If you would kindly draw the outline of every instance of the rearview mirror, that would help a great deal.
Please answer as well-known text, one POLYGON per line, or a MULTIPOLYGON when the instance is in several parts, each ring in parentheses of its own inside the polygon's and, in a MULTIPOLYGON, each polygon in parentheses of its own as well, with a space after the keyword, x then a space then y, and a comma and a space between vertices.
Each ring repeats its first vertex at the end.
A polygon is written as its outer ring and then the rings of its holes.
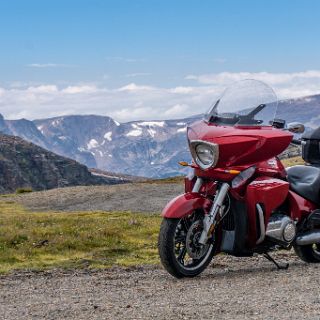
POLYGON ((303 133, 305 130, 305 126, 303 124, 296 122, 292 122, 287 125, 287 130, 293 133, 303 133))

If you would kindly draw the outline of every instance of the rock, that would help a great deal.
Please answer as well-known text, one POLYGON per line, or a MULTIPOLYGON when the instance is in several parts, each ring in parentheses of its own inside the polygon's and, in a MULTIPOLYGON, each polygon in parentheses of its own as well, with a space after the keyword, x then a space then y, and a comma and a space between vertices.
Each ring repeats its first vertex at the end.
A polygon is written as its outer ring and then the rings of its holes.
POLYGON ((0 134, 0 193, 7 193, 14 192, 19 188, 30 188, 33 190, 45 190, 60 187, 84 185, 91 185, 114 184, 115 179, 99 176, 95 176, 90 173, 87 167, 75 161, 58 155, 52 152, 46 150, 32 143, 26 141, 18 137, 0 134))

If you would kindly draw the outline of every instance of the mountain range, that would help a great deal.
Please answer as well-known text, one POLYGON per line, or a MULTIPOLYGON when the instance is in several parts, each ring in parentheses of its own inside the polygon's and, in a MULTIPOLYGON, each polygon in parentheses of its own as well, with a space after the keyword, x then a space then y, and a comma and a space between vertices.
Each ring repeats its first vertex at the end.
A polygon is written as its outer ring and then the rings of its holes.
MULTIPOLYGON (((20 137, 41 147, 68 158, 74 159, 90 168, 96 168, 113 172, 146 177, 159 178, 183 174, 185 169, 178 166, 177 162, 183 160, 190 161, 190 156, 186 136, 186 129, 189 124, 201 118, 201 114, 191 117, 182 117, 176 120, 136 121, 124 123, 119 123, 110 117, 93 115, 74 115, 57 117, 48 119, 28 120, 24 119, 16 120, 5 120, 0 114, 0 129, 3 133, 20 137)), ((298 121, 303 123, 310 128, 320 127, 320 94, 301 98, 279 101, 277 116, 289 122, 298 121)))

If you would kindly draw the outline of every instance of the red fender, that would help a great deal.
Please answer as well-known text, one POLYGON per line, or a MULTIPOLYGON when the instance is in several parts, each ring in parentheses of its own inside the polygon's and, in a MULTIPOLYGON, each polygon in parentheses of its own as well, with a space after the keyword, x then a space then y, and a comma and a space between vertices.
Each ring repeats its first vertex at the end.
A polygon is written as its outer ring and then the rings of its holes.
POLYGON ((166 206, 162 212, 162 216, 166 218, 181 218, 190 214, 197 209, 203 209, 207 214, 210 209, 212 205, 212 201, 209 199, 198 193, 189 192, 178 196, 169 202, 166 206))

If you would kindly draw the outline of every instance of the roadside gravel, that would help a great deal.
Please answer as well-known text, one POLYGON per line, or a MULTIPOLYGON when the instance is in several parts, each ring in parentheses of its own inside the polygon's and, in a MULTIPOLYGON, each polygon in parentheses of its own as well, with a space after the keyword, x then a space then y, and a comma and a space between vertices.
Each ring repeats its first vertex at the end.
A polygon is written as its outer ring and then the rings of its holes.
MULTIPOLYGON (((184 188, 183 184, 169 183, 130 183, 126 184, 103 186, 96 186, 74 187, 62 188, 39 192, 35 192, 14 196, 12 199, 32 210, 37 211, 46 211, 50 210, 57 211, 123 211, 139 212, 160 213, 168 201, 177 195, 183 192, 184 188)), ((3 200, 7 201, 11 198, 4 198, 3 200)))
POLYGON ((0 277, 0 319, 167 319, 319 319, 320 315, 319 266, 306 264, 298 260, 293 254, 281 253, 275 255, 278 259, 292 263, 288 270, 277 271, 272 264, 262 257, 236 258, 222 255, 215 258, 216 264, 211 266, 199 277, 191 279, 176 280, 159 267, 145 267, 130 269, 116 269, 101 271, 81 271, 65 272, 57 270, 43 273, 19 273, 0 277))
MULTIPOLYGON (((223 255, 216 257, 214 262, 201 276, 191 279, 176 280, 165 272, 160 266, 152 267, 148 266, 126 269, 116 268, 98 271, 88 270, 76 270, 70 271, 54 270, 46 272, 19 272, 8 275, 0 276, 0 319, 146 319, 320 319, 320 265, 309 265, 302 262, 291 252, 280 252, 273 255, 279 260, 291 262, 288 270, 277 271, 273 265, 261 256, 249 258, 239 258, 223 255)), ((109 211, 160 212, 168 201, 183 191, 183 186, 178 184, 139 184, 109 186, 65 188, 16 196, 12 198, 4 197, 1 201, 16 201, 33 210, 78 211, 109 211)))

